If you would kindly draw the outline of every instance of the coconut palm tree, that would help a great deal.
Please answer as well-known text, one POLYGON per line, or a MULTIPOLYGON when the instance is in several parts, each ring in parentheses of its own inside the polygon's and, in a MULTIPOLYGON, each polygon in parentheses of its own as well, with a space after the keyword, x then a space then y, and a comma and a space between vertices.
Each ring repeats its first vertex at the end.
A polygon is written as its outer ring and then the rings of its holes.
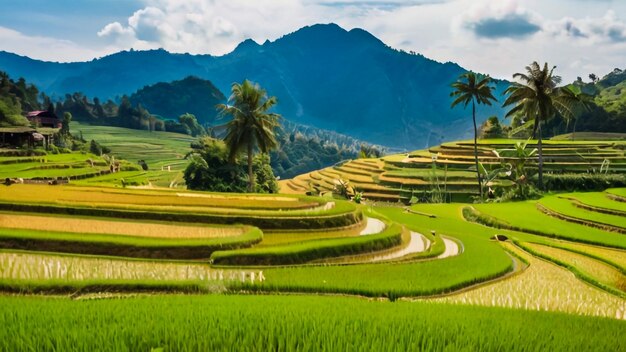
POLYGON ((257 84, 244 80, 241 84, 233 82, 228 104, 219 104, 218 109, 222 115, 230 115, 233 119, 226 124, 226 135, 224 140, 229 150, 229 158, 232 162, 240 153, 245 151, 247 155, 248 173, 248 193, 255 190, 253 168, 253 158, 254 150, 258 148, 262 153, 267 153, 278 146, 274 131, 279 125, 280 115, 268 112, 277 102, 276 97, 268 97, 267 92, 257 84))
POLYGON ((483 201, 483 194, 481 178, 479 167, 477 148, 477 136, 478 134, 476 120, 476 104, 480 104, 491 105, 491 101, 498 100, 493 96, 492 91, 494 88, 491 84, 492 80, 489 76, 485 76, 471 72, 467 72, 459 76, 459 81, 452 83, 453 91, 449 96, 457 98, 451 104, 452 108, 461 103, 466 107, 471 101, 472 105, 472 112, 474 132, 474 149, 475 163, 480 200, 483 201))
POLYGON ((536 61, 526 67, 526 73, 515 73, 512 78, 516 80, 504 92, 508 96, 503 105, 505 107, 511 105, 515 106, 506 114, 507 118, 519 112, 525 115, 528 120, 534 120, 533 137, 537 139, 538 159, 538 187, 543 191, 543 169, 542 136, 541 127, 542 123, 558 114, 567 119, 573 119, 572 107, 582 99, 567 88, 558 86, 562 79, 554 74, 555 66, 549 69, 546 62, 542 68, 536 61))

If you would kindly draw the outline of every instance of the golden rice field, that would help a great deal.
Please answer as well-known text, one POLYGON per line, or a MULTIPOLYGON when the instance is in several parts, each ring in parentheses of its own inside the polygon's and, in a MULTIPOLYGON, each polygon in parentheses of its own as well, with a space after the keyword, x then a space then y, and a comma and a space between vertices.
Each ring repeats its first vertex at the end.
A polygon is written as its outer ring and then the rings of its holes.
POLYGON ((626 251, 590 245, 580 244, 569 242, 562 242, 558 241, 560 242, 555 242, 556 245, 582 252, 605 259, 625 269, 626 271, 626 251))
POLYGON ((529 265, 523 272, 491 284, 450 296, 434 299, 434 301, 458 304, 505 307, 529 310, 562 312, 581 315, 605 317, 626 320, 626 300, 620 298, 591 286, 579 280, 570 272, 552 263, 531 256, 509 243, 504 243, 505 247, 528 261, 529 265))
POLYGON ((599 282, 607 285, 615 287, 620 290, 626 292, 626 276, 614 268, 604 263, 580 254, 548 246, 531 243, 525 243, 524 245, 537 252, 572 266, 595 279, 599 282))
POLYGON ((273 196, 264 197, 260 196, 235 196, 214 194, 210 195, 190 192, 156 191, 129 190, 121 189, 71 186, 53 187, 22 184, 24 185, 13 185, 0 192, 0 202, 33 202, 51 204, 78 205, 85 205, 94 206, 101 205, 134 208, 151 208, 178 209, 182 211, 192 209, 197 210, 205 208, 214 213, 212 208, 235 209, 281 209, 288 210, 307 209, 321 206, 318 202, 305 200, 301 197, 273 196))
POLYGON ((21 229, 66 232, 82 234, 101 234, 156 238, 167 238, 174 239, 179 238, 191 239, 232 237, 241 235, 246 231, 243 227, 225 226, 187 225, 180 225, 169 223, 118 221, 84 218, 78 218, 55 216, 24 215, 17 213, 0 213, 0 228, 21 229))

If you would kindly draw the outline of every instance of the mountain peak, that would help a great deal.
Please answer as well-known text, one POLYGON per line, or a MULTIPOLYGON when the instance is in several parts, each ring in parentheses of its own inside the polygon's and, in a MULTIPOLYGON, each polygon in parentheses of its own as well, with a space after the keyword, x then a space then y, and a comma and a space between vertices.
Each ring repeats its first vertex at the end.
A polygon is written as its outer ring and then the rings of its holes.
POLYGON ((261 46, 251 38, 248 38, 238 44, 234 51, 245 51, 253 49, 257 49, 261 46))

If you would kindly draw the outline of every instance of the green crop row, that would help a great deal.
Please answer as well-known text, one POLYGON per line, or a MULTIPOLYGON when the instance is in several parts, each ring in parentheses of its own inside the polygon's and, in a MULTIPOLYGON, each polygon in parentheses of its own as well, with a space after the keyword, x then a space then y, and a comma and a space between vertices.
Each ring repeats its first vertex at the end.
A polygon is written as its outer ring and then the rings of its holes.
POLYGON ((421 302, 373 302, 341 297, 289 296, 180 296, 174 296, 76 301, 41 297, 0 297, 0 351, 97 351, 101 350, 130 351, 360 351, 491 351, 621 351, 624 347, 623 341, 624 323, 616 320, 574 316, 554 313, 421 302))
POLYGON ((119 235, 71 233, 65 232, 42 231, 0 228, 0 248, 53 252, 145 258, 172 259, 198 259, 209 258, 212 253, 218 250, 232 249, 252 246, 262 240, 263 234, 258 228, 248 227, 242 235, 216 238, 184 239, 151 238, 119 235))
POLYGON ((332 239, 307 241, 299 243, 257 248, 215 252, 211 257, 214 264, 221 265, 286 265, 306 263, 315 260, 373 252, 391 248, 401 243, 402 227, 397 224, 392 224, 379 234, 332 239))

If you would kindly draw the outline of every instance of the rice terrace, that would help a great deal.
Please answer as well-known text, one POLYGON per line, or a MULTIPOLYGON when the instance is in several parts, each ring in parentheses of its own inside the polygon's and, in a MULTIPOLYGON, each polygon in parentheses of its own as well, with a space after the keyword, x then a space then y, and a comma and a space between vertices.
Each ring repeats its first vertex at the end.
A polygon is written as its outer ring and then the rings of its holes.
POLYGON ((309 1, 120 1, 115 11, 103 0, 74 5, 26 0, 20 10, 0 3, 0 87, 0 351, 626 351, 626 70, 614 66, 623 65, 626 3, 555 1, 554 9, 537 1, 350 1, 343 2, 309 1), (41 21, 41 28, 24 28, 32 19, 41 21))

